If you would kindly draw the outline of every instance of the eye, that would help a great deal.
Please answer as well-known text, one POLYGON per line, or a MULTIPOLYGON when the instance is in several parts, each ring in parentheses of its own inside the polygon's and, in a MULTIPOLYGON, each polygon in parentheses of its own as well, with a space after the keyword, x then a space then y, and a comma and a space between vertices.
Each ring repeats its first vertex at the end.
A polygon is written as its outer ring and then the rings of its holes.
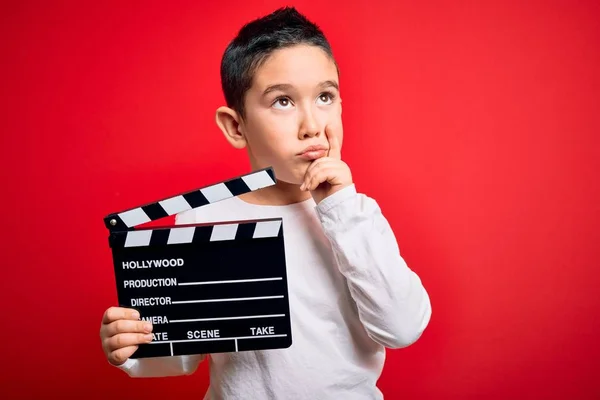
POLYGON ((331 104, 333 101, 335 97, 332 93, 328 92, 324 92, 319 95, 318 100, 324 103, 325 104, 331 104))
POLYGON ((289 98, 285 97, 278 97, 274 102, 272 106, 279 109, 286 109, 290 107, 291 105, 291 101, 289 98))

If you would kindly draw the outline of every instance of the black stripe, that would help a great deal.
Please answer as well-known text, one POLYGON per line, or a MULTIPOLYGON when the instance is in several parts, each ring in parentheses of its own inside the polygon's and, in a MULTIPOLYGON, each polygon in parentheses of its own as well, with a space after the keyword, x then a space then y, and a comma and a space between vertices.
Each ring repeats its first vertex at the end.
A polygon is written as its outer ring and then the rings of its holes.
POLYGON ((140 345, 136 351, 129 357, 133 359, 140 358, 154 357, 169 356, 171 355, 170 343, 153 343, 151 344, 144 344, 140 345))
POLYGON ((150 241, 149 246, 161 246, 167 244, 168 239, 169 235, 170 229, 153 229, 150 241))
POLYGON ((271 168, 270 168, 266 170, 267 173, 270 177, 273 182, 271 183, 275 184, 276 181, 273 169, 271 168))
POLYGON ((169 215, 167 213, 159 203, 154 203, 152 204, 146 205, 141 207, 141 208, 148 216, 151 221, 154 221, 165 217, 169 215))
POLYGON ((117 214, 111 214, 104 218, 105 225, 110 231, 126 230, 130 229, 117 214), (111 221, 115 220, 115 225, 111 225, 111 221))
POLYGON ((241 178, 237 178, 224 183, 226 187, 230 190, 233 195, 236 196, 250 192, 251 190, 241 178))
POLYGON ((256 228, 256 224, 257 223, 254 222, 250 223, 240 223, 237 230, 235 239, 237 240, 244 239, 252 239, 253 236, 256 228))
POLYGON ((209 203, 205 196, 198 190, 198 191, 191 192, 183 195, 184 198, 192 208, 195 208, 203 206, 209 203))
POLYGON ((212 232, 213 226, 198 226, 200 227, 195 227, 195 230, 192 242, 196 243, 201 242, 209 242, 212 232))
POLYGON ((123 248, 125 244, 127 231, 124 232, 122 231, 120 232, 111 232, 109 236, 109 246, 112 248, 123 248))

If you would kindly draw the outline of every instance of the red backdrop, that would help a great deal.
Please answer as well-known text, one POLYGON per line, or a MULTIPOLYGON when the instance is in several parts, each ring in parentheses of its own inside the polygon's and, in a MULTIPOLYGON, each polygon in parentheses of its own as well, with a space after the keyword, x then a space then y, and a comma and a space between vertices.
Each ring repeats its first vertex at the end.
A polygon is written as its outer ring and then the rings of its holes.
MULTIPOLYGON (((599 371, 599 220, 600 124, 598 100, 600 93, 600 9, 598 1, 558 2, 438 2, 426 4, 386 2, 295 2, 299 9, 319 22, 331 39, 340 64, 346 138, 343 154, 361 191, 377 199, 395 231, 405 259, 421 277, 431 296, 434 316, 423 338, 411 348, 391 352, 379 385, 389 399, 597 398, 599 371)), ((2 367, 0 390, 2 398, 47 398, 52 394, 89 398, 201 398, 208 384, 206 364, 192 377, 134 380, 106 364, 97 334, 103 311, 117 300, 103 215, 247 172, 244 154, 230 149, 214 124, 214 111, 222 102, 218 75, 221 52, 242 23, 284 4, 273 0, 261 5, 236 0, 224 3, 186 2, 4 2, 1 14, 2 71, 2 208, 4 215, 2 246, 2 367)))

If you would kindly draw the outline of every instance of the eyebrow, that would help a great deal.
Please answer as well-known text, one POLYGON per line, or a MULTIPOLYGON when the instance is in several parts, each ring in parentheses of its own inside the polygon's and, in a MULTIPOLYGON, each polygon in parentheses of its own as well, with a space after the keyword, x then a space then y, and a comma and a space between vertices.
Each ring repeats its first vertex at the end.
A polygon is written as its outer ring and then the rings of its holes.
POLYGON ((335 89, 339 91, 339 86, 337 82, 331 80, 327 80, 319 84, 319 87, 323 89, 330 87, 334 87, 335 89))
MULTIPOLYGON (((268 86, 264 91, 262 95, 265 96, 270 93, 276 91, 284 91, 292 89, 294 85, 288 84, 276 84, 268 86)), ((327 80, 318 84, 318 88, 324 89, 329 87, 333 87, 339 91, 339 86, 337 82, 331 80, 327 80)))

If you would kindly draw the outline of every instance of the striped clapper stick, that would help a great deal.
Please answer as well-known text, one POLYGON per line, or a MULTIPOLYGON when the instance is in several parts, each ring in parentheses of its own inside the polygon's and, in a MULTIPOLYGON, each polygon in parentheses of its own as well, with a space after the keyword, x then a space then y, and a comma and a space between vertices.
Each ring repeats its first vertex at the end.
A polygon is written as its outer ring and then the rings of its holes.
POLYGON ((275 184, 275 177, 271 167, 213 185, 128 210, 108 215, 104 220, 109 232, 109 244, 112 251, 119 306, 136 309, 140 312, 142 319, 153 322, 153 343, 141 344, 131 358, 140 358, 288 348, 292 342, 282 218, 203 224, 180 225, 144 228, 139 225, 275 184))

